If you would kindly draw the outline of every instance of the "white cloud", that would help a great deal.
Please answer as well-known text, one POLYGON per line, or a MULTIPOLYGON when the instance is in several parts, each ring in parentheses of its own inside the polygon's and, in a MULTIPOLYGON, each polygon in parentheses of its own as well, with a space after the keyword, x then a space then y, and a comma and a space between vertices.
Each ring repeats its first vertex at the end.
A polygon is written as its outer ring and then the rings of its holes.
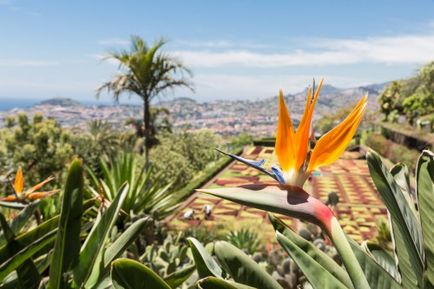
POLYGON ((186 50, 179 50, 174 52, 189 65, 196 67, 213 67, 232 66, 255 67, 277 67, 300 66, 329 65, 339 65, 363 63, 402 64, 417 64, 429 61, 434 60, 434 34, 426 35, 409 35, 390 37, 383 37, 360 39, 332 39, 310 40, 314 44, 308 49, 303 49, 282 53, 264 53, 246 49, 240 50, 213 51, 207 50, 196 51, 186 50))
POLYGON ((59 64, 58 62, 54 61, 41 60, 21 59, 0 59, 0 67, 43 67, 58 66, 59 64))
MULTIPOLYGON (((305 89, 308 84, 311 83, 313 75, 240 75, 218 74, 203 74, 195 76, 194 81, 196 88, 196 94, 190 96, 201 100, 220 99, 254 99, 277 95, 279 89, 283 89, 284 93, 295 93, 305 89)), ((343 77, 334 75, 328 75, 326 79, 326 83, 335 85, 339 87, 350 87, 357 84, 357 80, 352 78, 343 77)), ((177 94, 182 96, 182 93, 177 94)), ((317 76, 319 79, 321 76, 317 76)))

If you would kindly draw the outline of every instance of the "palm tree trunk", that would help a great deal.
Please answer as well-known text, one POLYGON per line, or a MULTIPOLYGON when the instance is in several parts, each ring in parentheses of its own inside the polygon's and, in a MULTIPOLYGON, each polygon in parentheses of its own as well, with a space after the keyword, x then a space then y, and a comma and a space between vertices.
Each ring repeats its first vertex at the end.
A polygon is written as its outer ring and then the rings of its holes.
POLYGON ((149 164, 149 152, 151 145, 151 139, 150 132, 151 134, 150 127, 150 106, 149 99, 148 97, 144 97, 144 123, 145 133, 144 132, 145 139, 145 168, 148 168, 149 164))

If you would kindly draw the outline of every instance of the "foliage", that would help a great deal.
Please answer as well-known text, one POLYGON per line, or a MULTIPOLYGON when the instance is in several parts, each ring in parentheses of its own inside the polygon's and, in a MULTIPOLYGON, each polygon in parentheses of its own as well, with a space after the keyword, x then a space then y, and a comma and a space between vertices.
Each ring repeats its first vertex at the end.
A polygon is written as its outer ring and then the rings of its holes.
POLYGON ((201 173, 208 167, 212 166, 220 157, 215 148, 222 144, 222 139, 216 136, 212 133, 208 131, 201 131, 203 132, 193 133, 185 132, 161 135, 160 140, 160 144, 151 150, 151 162, 157 171, 163 172, 164 179, 171 180, 174 184, 175 188, 179 188, 183 187, 196 178, 200 177, 201 173))
POLYGON ((31 121, 26 114, 20 114, 16 117, 10 117, 7 122, 7 126, 0 131, 0 169, 0 173, 16 169, 16 166, 21 165, 28 174, 28 178, 30 182, 35 183, 49 176, 57 174, 62 170, 64 166, 73 155, 73 148, 70 142, 71 136, 66 130, 62 129, 58 123, 50 119, 44 119, 41 115, 36 114, 31 121))
POLYGON ((380 218, 376 221, 377 225, 377 234, 375 240, 378 244, 380 246, 384 249, 390 251, 393 247, 392 242, 392 238, 389 225, 387 220, 384 218, 380 218))
POLYGON ((142 263, 150 268, 165 280, 171 279, 174 273, 185 270, 188 275, 187 277, 192 274, 194 270, 194 266, 192 266, 192 260, 188 255, 188 246, 181 241, 182 233, 180 233, 176 236, 169 234, 162 244, 151 244, 147 246, 143 255, 139 259, 142 263))
POLYGON ((405 165, 399 164, 388 171, 377 154, 373 152, 368 153, 368 163, 371 176, 389 212, 392 225, 392 237, 395 245, 394 256, 398 262, 380 247, 370 246, 361 247, 345 236, 336 219, 326 206, 308 195, 301 189, 291 188, 282 189, 278 188, 256 188, 249 186, 237 188, 211 189, 203 191, 223 198, 268 211, 293 216, 319 224, 330 237, 343 260, 345 271, 340 270, 335 261, 295 234, 281 221, 275 217, 271 219, 277 231, 277 238, 279 242, 296 263, 314 288, 410 288, 421 289, 434 288, 434 239, 432 215, 434 211, 434 154, 425 150, 419 158, 416 171, 417 192, 413 195, 410 188, 408 171, 405 165), (412 197, 417 196, 417 205, 412 197))
POLYGON ((69 288, 73 287, 93 288, 108 276, 110 263, 124 252, 133 242, 146 223, 145 219, 139 219, 124 232, 120 234, 114 242, 110 241, 108 237, 114 226, 126 194, 126 186, 122 191, 104 211, 99 210, 96 219, 88 220, 93 215, 86 212, 94 203, 83 202, 82 198, 84 181, 81 161, 76 160, 72 162, 62 196, 62 207, 61 214, 34 227, 30 230, 20 233, 24 221, 30 221, 31 212, 35 210, 33 202, 19 214, 19 218, 9 223, 0 213, 0 220, 4 232, 3 243, 0 247, 0 285, 4 288, 39 288, 39 286, 51 288, 69 288), (42 278, 47 270, 49 267, 49 276, 42 278), (80 239, 84 237, 84 244, 80 239))
POLYGON ((159 220, 165 217, 174 211, 182 201, 178 197, 169 190, 171 183, 162 186, 160 180, 162 174, 154 173, 152 166, 146 170, 140 165, 135 154, 122 153, 115 157, 112 161, 108 162, 102 159, 100 165, 102 172, 102 178, 98 178, 90 169, 88 171, 91 178, 91 185, 88 189, 96 196, 100 196, 109 201, 113 201, 122 190, 121 189, 126 185, 128 186, 126 190, 126 198, 123 203, 122 210, 131 216, 139 214, 144 214, 152 216, 159 220))
POLYGON ((107 59, 115 60, 119 65, 119 73, 110 80, 98 88, 98 95, 104 90, 112 92, 115 100, 118 100, 121 94, 134 94, 138 96, 143 100, 144 114, 144 120, 145 150, 146 162, 149 162, 149 150, 155 143, 154 132, 151 126, 151 100, 155 97, 175 88, 183 87, 192 89, 192 85, 189 80, 191 73, 179 60, 162 52, 162 48, 166 43, 165 39, 160 39, 150 46, 141 38, 134 35, 131 39, 131 49, 110 53, 107 57, 107 59))
POLYGON ((396 120, 396 115, 405 115, 411 125, 416 118, 425 115, 430 114, 434 112, 434 62, 431 62, 421 68, 416 76, 408 79, 392 82, 383 92, 379 99, 380 108, 386 119, 392 121, 396 120))
POLYGON ((251 230, 242 228, 244 229, 229 232, 229 233, 226 238, 228 242, 243 250, 246 254, 252 255, 260 250, 261 245, 260 243, 260 239, 257 233, 251 230))
POLYGON ((371 133, 366 136, 365 144, 374 150, 379 152, 383 156, 389 159, 394 162, 401 162, 409 166, 410 170, 414 171, 416 162, 419 156, 419 152, 415 150, 410 149, 403 145, 399 144, 387 139, 383 135, 375 133, 371 133))
POLYGON ((72 143, 76 154, 85 160, 87 165, 97 170, 101 158, 115 157, 120 147, 120 133, 112 128, 112 125, 106 121, 98 120, 92 120, 87 123, 87 128, 85 131, 75 135, 72 139, 72 143))

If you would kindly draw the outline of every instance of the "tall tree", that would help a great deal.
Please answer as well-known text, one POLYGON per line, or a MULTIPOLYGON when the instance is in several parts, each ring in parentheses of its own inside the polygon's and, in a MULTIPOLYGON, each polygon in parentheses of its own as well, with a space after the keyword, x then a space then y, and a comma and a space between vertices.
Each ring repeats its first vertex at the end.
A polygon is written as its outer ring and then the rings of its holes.
POLYGON ((112 52, 104 59, 111 60, 115 60, 119 65, 119 73, 109 81, 100 86, 97 90, 97 97, 104 90, 113 94, 114 99, 118 101, 121 94, 134 94, 140 97, 143 101, 145 137, 145 150, 146 162, 148 165, 149 159, 149 150, 153 144, 152 139, 151 117, 150 108, 152 99, 168 91, 180 87, 185 87, 193 91, 193 86, 190 80, 192 73, 183 63, 176 58, 167 54, 162 51, 162 47, 167 43, 164 39, 157 40, 152 46, 148 46, 146 42, 141 38, 137 36, 131 36, 131 49, 112 52))

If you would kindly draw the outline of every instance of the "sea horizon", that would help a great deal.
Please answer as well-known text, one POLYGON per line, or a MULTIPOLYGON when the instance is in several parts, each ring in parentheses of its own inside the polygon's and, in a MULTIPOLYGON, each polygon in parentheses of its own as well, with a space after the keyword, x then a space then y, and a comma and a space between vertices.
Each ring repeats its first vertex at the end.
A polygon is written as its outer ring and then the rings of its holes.
MULTIPOLYGON (((46 100, 51 98, 42 99, 36 98, 35 99, 29 98, 23 99, 19 98, 15 99, 9 98, 0 98, 0 112, 7 111, 14 109, 28 109, 46 100)), ((96 100, 90 101, 75 99, 71 99, 78 102, 84 106, 104 106, 117 105, 113 101, 105 100, 96 100)), ((123 101, 118 104, 123 105, 139 105, 138 103, 132 102, 130 103, 126 101, 123 101)))

